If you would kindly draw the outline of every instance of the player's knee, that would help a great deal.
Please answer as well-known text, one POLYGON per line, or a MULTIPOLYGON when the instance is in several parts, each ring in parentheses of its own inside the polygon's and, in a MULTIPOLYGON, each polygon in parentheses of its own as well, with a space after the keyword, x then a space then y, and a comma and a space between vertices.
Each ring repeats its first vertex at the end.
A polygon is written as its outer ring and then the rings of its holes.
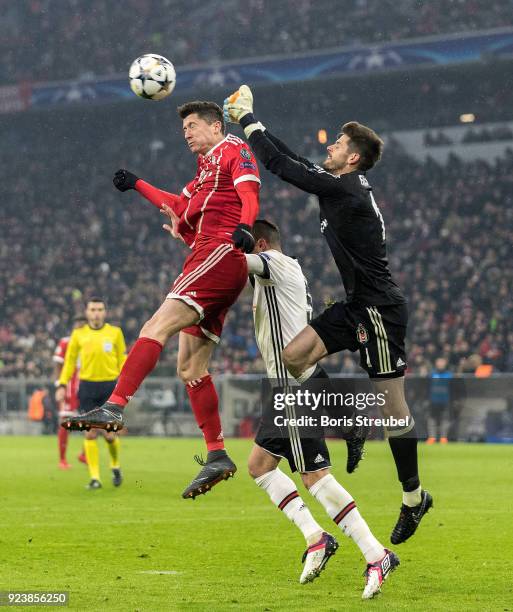
POLYGON ((187 366, 183 366, 179 364, 177 367, 177 375, 181 380, 184 384, 186 384, 192 380, 190 377, 190 370, 187 366))
POLYGON ((254 479, 260 476, 261 475, 257 465, 252 461, 250 460, 247 467, 248 469, 249 476, 254 479))
POLYGON ((317 482, 323 478, 330 473, 330 470, 327 468, 312 472, 307 472, 301 473, 301 478, 304 485, 308 490, 317 482))
POLYGON ((177 369, 177 374, 178 376, 184 384, 187 384, 200 379, 207 375, 208 375, 208 371, 203 367, 199 367, 194 364, 188 362, 184 364, 178 364, 177 369))
POLYGON ((258 458, 250 457, 248 461, 248 472, 251 478, 256 479, 264 474, 269 471, 267 467, 258 458))
POLYGON ((281 355, 283 362, 285 366, 292 376, 296 377, 300 376, 304 369, 303 359, 294 349, 288 346, 282 351, 281 355))

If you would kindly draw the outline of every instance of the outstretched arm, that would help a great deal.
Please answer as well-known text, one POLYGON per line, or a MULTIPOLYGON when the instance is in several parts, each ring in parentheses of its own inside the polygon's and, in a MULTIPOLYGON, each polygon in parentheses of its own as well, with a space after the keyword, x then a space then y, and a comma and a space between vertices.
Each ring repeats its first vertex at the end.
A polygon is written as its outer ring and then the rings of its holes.
POLYGON ((285 143, 275 136, 269 132, 268 128, 264 128, 265 134, 269 140, 273 143, 278 150, 292 159, 310 167, 315 165, 307 159, 297 154, 290 149, 285 143))
POLYGON ((225 118, 241 125, 257 158, 262 162, 267 169, 281 178, 307 192, 322 196, 336 194, 340 189, 340 182, 338 178, 326 172, 322 168, 295 154, 283 143, 278 139, 270 134, 261 123, 256 120, 253 114, 253 98, 251 90, 244 84, 231 96, 225 100, 224 107, 225 118))
POLYGON ((339 191, 341 187, 338 178, 326 172, 318 166, 294 154, 292 156, 286 153, 276 145, 276 139, 257 121, 251 113, 244 116, 240 122, 256 156, 268 170, 282 179, 309 193, 320 195, 330 195, 339 191))
POLYGON ((142 179, 138 179, 135 185, 135 190, 137 191, 158 208, 162 209, 164 205, 170 207, 179 216, 182 214, 187 206, 187 199, 184 194, 178 195, 156 188, 142 179))
POLYGON ((123 192, 132 189, 136 190, 155 206, 161 209, 165 205, 171 207, 180 216, 187 206, 187 198, 183 193, 180 195, 173 194, 159 189, 146 182, 127 170, 121 169, 114 174, 113 182, 116 188, 123 192))

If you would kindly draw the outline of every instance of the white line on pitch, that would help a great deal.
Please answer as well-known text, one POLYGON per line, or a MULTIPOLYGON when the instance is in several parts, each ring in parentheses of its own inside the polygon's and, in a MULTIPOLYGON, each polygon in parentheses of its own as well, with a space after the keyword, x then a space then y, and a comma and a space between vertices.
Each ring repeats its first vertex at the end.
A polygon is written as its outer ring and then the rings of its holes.
POLYGON ((137 573, 141 574, 160 575, 177 575, 181 573, 181 572, 176 571, 172 570, 146 570, 142 571, 138 571, 137 573))

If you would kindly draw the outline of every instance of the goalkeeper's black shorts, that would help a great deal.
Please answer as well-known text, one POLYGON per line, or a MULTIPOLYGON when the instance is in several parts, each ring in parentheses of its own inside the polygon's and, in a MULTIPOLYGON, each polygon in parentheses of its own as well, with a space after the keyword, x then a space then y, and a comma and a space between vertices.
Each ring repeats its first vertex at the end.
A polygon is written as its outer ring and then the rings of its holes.
POLYGON ((345 350, 360 351, 360 366, 373 378, 393 378, 403 376, 407 366, 406 360, 405 341, 408 318, 407 304, 399 304, 380 306, 367 306, 357 302, 336 302, 309 323, 323 341, 329 355, 345 350))

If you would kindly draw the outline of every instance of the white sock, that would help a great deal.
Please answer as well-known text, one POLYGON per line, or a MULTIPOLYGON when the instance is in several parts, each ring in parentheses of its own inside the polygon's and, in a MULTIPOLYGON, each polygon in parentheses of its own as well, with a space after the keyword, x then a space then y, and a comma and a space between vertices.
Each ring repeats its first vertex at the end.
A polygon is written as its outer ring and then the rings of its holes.
POLYGON ((421 493, 421 485, 418 488, 412 491, 408 492, 403 492, 403 503, 410 507, 414 507, 420 504, 422 500, 421 493))
POLYGON ((301 531, 308 542, 314 535, 323 533, 323 529, 315 520, 299 495, 294 482, 278 468, 266 473, 259 477, 255 478, 255 483, 261 488, 267 492, 273 502, 301 531))
POLYGON ((351 538, 359 548, 368 563, 376 562, 384 556, 385 552, 384 548, 372 534, 366 522, 361 516, 351 495, 337 481, 332 474, 328 474, 318 481, 310 488, 310 492, 323 506, 328 514, 342 530, 344 534, 351 538))

